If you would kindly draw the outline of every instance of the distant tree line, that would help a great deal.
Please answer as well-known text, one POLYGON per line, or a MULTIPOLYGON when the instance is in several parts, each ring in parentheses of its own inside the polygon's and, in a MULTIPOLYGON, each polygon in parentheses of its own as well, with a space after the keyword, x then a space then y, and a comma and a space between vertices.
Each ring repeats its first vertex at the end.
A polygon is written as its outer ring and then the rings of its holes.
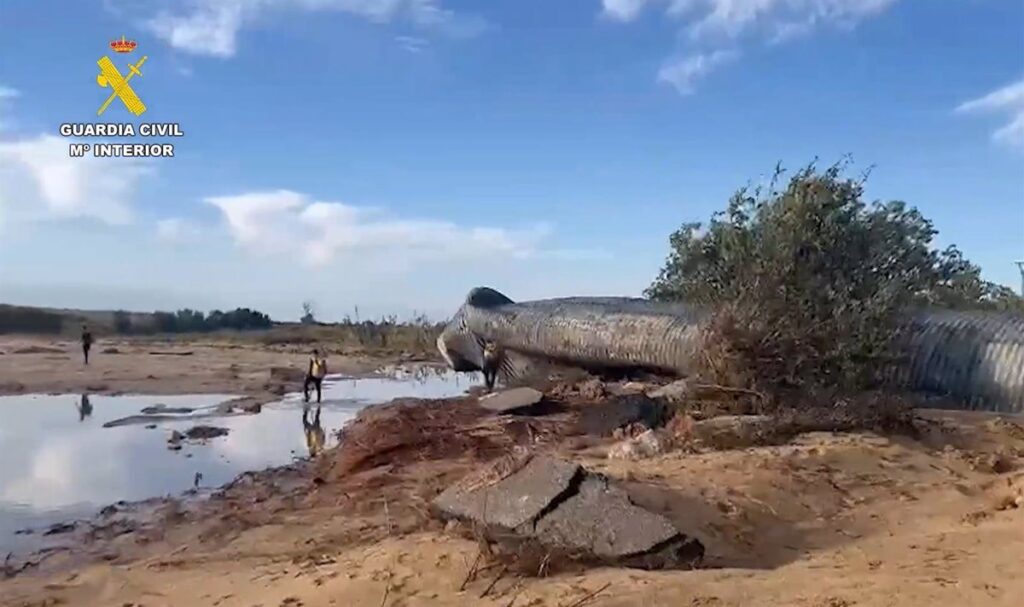
POLYGON ((161 333, 210 332, 224 329, 241 330, 268 329, 274 324, 268 315, 248 308, 239 308, 226 312, 215 310, 205 314, 203 312, 186 308, 173 312, 154 312, 150 321, 143 324, 133 323, 131 314, 122 310, 114 312, 114 331, 120 334, 161 333))
POLYGON ((0 305, 0 333, 25 333, 56 334, 61 332, 63 324, 63 317, 59 314, 34 308, 4 305, 0 305))

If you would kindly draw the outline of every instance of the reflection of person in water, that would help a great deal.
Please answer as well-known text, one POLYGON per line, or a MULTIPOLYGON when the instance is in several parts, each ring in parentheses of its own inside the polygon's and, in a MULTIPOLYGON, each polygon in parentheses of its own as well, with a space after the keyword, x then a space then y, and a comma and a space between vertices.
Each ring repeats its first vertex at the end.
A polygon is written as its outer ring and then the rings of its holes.
POLYGON ((79 416, 80 421, 84 421, 85 418, 91 416, 93 409, 89 399, 89 394, 82 394, 81 397, 80 402, 77 407, 79 412, 79 416))
POLYGON ((318 405, 311 423, 308 417, 310 407, 306 406, 303 410, 303 420, 304 432, 309 452, 311 458, 315 458, 323 451, 325 439, 325 433, 320 421, 321 409, 318 405))

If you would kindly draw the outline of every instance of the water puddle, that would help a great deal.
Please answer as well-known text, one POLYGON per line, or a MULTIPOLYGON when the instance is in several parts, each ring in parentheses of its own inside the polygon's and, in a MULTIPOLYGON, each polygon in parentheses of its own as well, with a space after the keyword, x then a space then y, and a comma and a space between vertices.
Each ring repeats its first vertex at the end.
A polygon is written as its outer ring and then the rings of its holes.
POLYGON ((181 493, 195 487, 215 487, 230 481, 242 472, 284 464, 310 455, 310 450, 335 446, 336 432, 363 407, 400 397, 441 398, 459 395, 475 383, 472 377, 422 368, 418 373, 392 371, 387 377, 355 378, 327 377, 318 414, 314 396, 307 411, 301 393, 287 394, 278 402, 265 405, 260 414, 211 417, 207 414, 233 395, 129 396, 34 395, 0 396, 0 553, 19 552, 37 546, 48 525, 93 515, 102 507, 121 500, 130 501, 181 493), (204 441, 182 440, 178 449, 169 448, 168 438, 176 431, 182 433, 199 424, 228 429, 229 434, 204 441), (143 409, 156 413, 149 422, 107 427, 103 424, 142 414, 143 409), (33 528, 33 533, 18 532, 33 528))

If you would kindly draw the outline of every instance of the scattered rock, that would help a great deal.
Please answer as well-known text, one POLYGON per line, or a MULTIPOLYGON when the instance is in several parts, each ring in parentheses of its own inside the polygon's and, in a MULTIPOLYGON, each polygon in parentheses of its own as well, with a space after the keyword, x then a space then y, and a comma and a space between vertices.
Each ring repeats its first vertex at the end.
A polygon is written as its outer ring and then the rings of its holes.
POLYGON ((511 413, 520 412, 539 403, 543 398, 543 392, 527 387, 521 387, 490 394, 479 398, 479 405, 484 408, 499 413, 511 413))
POLYGON ((221 404, 224 413, 242 412, 251 413, 260 413, 262 409, 262 403, 258 398, 252 397, 240 397, 221 404))
POLYGON ((185 437, 189 439, 196 440, 208 439, 227 435, 230 431, 226 428, 200 425, 191 428, 185 432, 185 437))
POLYGON ((656 384, 650 384, 646 382, 634 381, 629 381, 618 387, 618 393, 623 394, 643 394, 648 393, 659 388, 656 384))
POLYGON ((652 398, 663 399, 672 403, 678 403, 686 400, 692 395, 692 391, 689 381, 682 379, 656 389, 646 394, 652 398))
POLYGON ((575 560, 653 569, 694 567, 703 556, 704 549, 700 542, 681 533, 667 518, 634 505, 625 491, 612 485, 605 477, 590 473, 575 463, 554 457, 528 455, 514 458, 482 474, 470 476, 446 490, 433 501, 434 513, 442 518, 466 521, 481 530, 487 539, 503 544, 515 545, 518 552, 524 544, 542 545, 564 553, 575 560))
POLYGON ((613 397, 606 401, 583 408, 577 429, 580 433, 598 436, 612 436, 615 430, 638 422, 650 430, 663 426, 670 417, 670 411, 666 404, 642 395, 624 395, 613 397))
POLYGON ((726 449, 750 446, 762 442, 762 437, 772 432, 774 421, 772 417, 764 415, 726 415, 696 422, 693 427, 693 434, 705 445, 713 448, 726 449))
POLYGON ((1004 474, 1013 471, 1016 467, 1014 458, 1004 453, 992 453, 981 457, 974 463, 973 467, 977 470, 995 474, 1004 474))
POLYGON ((147 424, 145 427, 145 429, 153 429, 157 428, 157 425, 155 424, 147 424))
POLYGON ((106 354, 120 354, 120 350, 118 348, 114 347, 109 347, 102 350, 101 353, 106 354))
POLYGON ((69 523, 60 523, 50 526, 44 534, 47 536, 68 533, 76 529, 77 525, 73 522, 69 523))
POLYGON ((673 441, 671 436, 663 430, 648 430, 639 435, 615 444, 609 450, 608 459, 626 459, 630 460, 645 459, 665 453, 673 448, 673 441))
POLYGON ((592 400, 599 400, 609 395, 604 383, 600 379, 594 378, 589 380, 588 380, 579 385, 579 394, 581 398, 592 400))

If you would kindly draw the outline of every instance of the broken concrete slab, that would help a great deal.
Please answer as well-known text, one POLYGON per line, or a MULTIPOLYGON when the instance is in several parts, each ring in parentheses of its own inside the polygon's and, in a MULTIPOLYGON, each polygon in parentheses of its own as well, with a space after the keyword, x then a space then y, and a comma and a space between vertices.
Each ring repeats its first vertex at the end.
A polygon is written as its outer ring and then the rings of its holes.
POLYGON ((668 568, 695 563, 703 557, 704 548, 697 540, 684 536, 666 517, 634 505, 626 492, 609 484, 608 479, 595 475, 590 475, 580 484, 577 492, 537 522, 534 533, 547 544, 570 550, 581 550, 593 555, 599 559, 655 569, 668 568))
POLYGON ((589 472, 572 462, 549 456, 529 456, 517 460, 507 475, 491 471, 465 479, 436 498, 433 503, 434 513, 442 518, 466 521, 482 531, 487 538, 499 544, 533 544, 563 553, 576 560, 654 569, 694 567, 703 556, 704 549, 698 540, 681 533, 666 517, 633 504, 625 491, 611 484, 607 478, 589 472))
POLYGON ((539 403, 543 398, 543 392, 527 387, 519 387, 487 395, 480 398, 478 402, 481 407, 497 413, 511 413, 531 407, 539 403))
POLYGON ((434 504, 445 516, 475 521, 483 525, 496 525, 509 529, 514 529, 535 520, 547 507, 570 489, 582 470, 577 464, 555 458, 541 456, 530 458, 523 467, 503 478, 500 471, 490 478, 488 472, 452 486, 435 499, 434 504))

